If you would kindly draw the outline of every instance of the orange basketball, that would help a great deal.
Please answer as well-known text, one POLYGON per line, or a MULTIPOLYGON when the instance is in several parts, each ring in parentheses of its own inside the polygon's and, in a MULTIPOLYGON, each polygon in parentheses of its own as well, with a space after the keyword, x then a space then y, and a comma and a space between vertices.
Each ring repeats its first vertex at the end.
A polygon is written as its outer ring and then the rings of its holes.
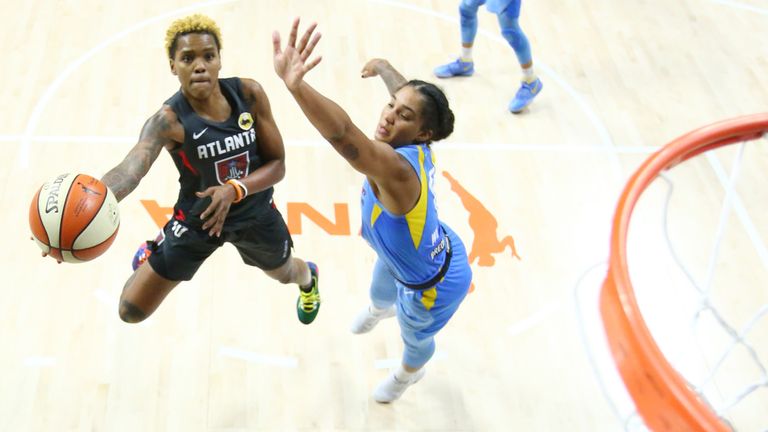
POLYGON ((100 181, 88 175, 67 173, 58 176, 42 185, 35 195, 31 203, 29 213, 29 222, 34 239, 43 252, 60 261, 76 263, 92 260, 105 252, 115 239, 119 226, 119 212, 117 200, 111 191, 100 181))

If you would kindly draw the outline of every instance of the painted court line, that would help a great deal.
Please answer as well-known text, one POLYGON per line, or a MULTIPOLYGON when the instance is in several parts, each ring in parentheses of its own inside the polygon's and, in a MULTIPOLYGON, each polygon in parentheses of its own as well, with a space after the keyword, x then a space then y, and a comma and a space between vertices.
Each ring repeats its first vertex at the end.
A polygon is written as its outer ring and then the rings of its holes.
POLYGON ((508 327, 507 330, 510 336, 515 336, 526 332, 544 322, 552 315, 564 308, 566 303, 565 298, 562 298, 558 300, 554 300, 542 307, 532 314, 525 318, 516 322, 508 327))
POLYGON ((56 78, 46 89, 42 96, 37 100, 26 126, 21 143, 21 149, 18 163, 20 167, 27 168, 29 164, 29 156, 32 137, 44 110, 59 88, 79 67, 113 43, 149 25, 182 13, 193 11, 200 8, 229 3, 237 0, 211 0, 176 9, 141 21, 134 25, 109 37, 63 68, 56 78))
POLYGON ((57 361, 55 357, 39 356, 26 356, 23 361, 24 366, 31 367, 52 367, 56 365, 57 361))
POLYGON ((745 10, 756 13, 764 15, 768 15, 768 9, 744 4, 728 0, 709 0, 715 3, 721 4, 732 8, 745 10))
POLYGON ((244 350, 238 348, 225 346, 219 348, 218 356, 233 358, 247 361, 253 363, 257 363, 272 366, 287 368, 298 368, 298 361, 295 357, 278 356, 266 355, 244 350))
MULTIPOLYGON (((615 145, 606 127, 597 112, 591 108, 585 97, 584 97, 572 86, 567 81, 561 77, 551 68, 537 59, 536 62, 536 68, 543 71, 545 75, 555 83, 569 96, 573 99, 587 118, 599 136, 600 143, 608 149, 613 149, 615 145)), ((370 2, 413 11, 425 15, 431 16, 455 24, 458 32, 459 21, 458 12, 453 15, 448 15, 424 8, 393 0, 369 0, 370 2)), ((505 46, 508 46, 508 42, 497 32, 493 33, 479 27, 478 34, 505 46)), ((612 165, 613 175, 617 178, 621 178, 620 163, 617 157, 614 157, 612 165)))
MULTIPOLYGON (((441 142, 436 144, 436 150, 486 151, 497 152, 543 152, 566 153, 588 153, 647 154, 658 150, 661 146, 640 146, 608 147, 601 145, 544 144, 526 143, 477 143, 441 142)), ((0 135, 0 142, 18 142, 25 138, 36 143, 65 143, 131 145, 136 143, 138 137, 118 136, 77 135, 69 136, 39 136, 25 137, 21 135, 0 135)), ((313 147, 332 149, 325 140, 293 140, 287 139, 283 141, 286 148, 313 147)))
MULTIPOLYGON (((398 357, 399 358, 387 358, 383 359, 375 360, 374 364, 374 368, 379 369, 393 369, 397 367, 402 363, 402 359, 398 357)), ((437 350, 433 355, 429 362, 431 364, 436 361, 441 361, 448 357, 448 354, 444 351, 437 350)))

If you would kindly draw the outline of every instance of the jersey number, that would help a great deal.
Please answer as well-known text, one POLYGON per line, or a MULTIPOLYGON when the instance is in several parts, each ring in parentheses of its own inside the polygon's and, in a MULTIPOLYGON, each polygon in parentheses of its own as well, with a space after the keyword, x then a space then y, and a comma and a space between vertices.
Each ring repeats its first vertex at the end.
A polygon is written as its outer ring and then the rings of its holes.
POLYGON ((180 224, 175 220, 174 220, 172 225, 171 230, 176 237, 179 238, 189 229, 180 224))

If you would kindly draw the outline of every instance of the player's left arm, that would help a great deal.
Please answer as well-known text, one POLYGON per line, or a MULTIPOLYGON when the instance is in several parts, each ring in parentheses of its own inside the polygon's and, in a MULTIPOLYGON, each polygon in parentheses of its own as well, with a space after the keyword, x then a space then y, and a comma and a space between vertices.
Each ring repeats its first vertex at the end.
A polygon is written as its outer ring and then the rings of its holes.
POLYGON ((249 194, 264 190, 276 184, 285 177, 285 150, 282 137, 274 119, 268 97, 262 86, 256 81, 249 79, 241 79, 244 94, 254 117, 254 126, 258 142, 259 153, 264 164, 241 180, 248 189, 249 194))

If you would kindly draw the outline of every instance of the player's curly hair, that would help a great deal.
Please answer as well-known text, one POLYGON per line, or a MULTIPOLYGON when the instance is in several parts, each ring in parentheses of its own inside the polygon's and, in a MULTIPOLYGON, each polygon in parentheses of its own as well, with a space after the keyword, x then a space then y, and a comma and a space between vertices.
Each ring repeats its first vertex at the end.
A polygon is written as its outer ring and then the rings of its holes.
POLYGON ((168 53, 170 60, 174 58, 177 45, 177 41, 179 37, 190 33, 203 33, 210 34, 215 40, 218 50, 222 49, 221 40, 221 32, 218 26, 214 20, 205 15, 199 14, 194 14, 175 21, 171 24, 166 33, 165 42, 165 47, 168 53))

